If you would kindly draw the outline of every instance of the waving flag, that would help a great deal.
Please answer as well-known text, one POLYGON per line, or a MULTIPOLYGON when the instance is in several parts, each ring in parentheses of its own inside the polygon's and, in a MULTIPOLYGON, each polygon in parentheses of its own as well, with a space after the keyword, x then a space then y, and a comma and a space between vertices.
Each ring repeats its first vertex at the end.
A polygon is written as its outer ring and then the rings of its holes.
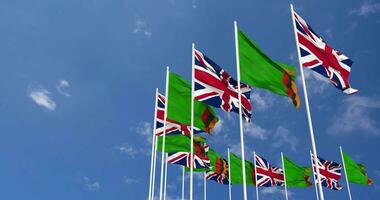
MULTIPOLYGON (((205 168, 209 168, 210 166, 210 160, 207 155, 208 149, 209 151, 209 147, 208 145, 202 146, 196 143, 194 143, 194 150, 195 150, 193 166, 194 169, 205 168)), ((172 164, 176 164, 185 166, 189 168, 190 167, 192 162, 191 161, 190 153, 188 152, 177 152, 175 153, 169 153, 168 155, 167 162, 172 164)))
POLYGON ((352 94, 357 92, 359 90, 351 88, 349 81, 349 76, 353 62, 353 61, 339 51, 332 49, 321 37, 317 35, 307 23, 297 13, 293 12, 294 16, 296 30, 295 30, 299 48, 301 56, 300 61, 303 67, 309 68, 318 73, 330 79, 330 81, 333 85, 347 94, 352 94))
MULTIPOLYGON (((162 94, 158 94, 157 103, 157 109, 156 126, 156 130, 155 132, 156 136, 162 136, 164 131, 164 123, 165 103, 165 98, 162 94)), ((191 130, 191 126, 188 126, 167 118, 166 121, 166 134, 169 135, 175 135, 179 134, 186 135, 190 135, 191 130)), ((194 134, 197 134, 203 132, 198 128, 194 127, 194 134)))
POLYGON ((342 153, 345 165, 345 168, 348 179, 349 182, 364 185, 370 185, 374 182, 368 177, 368 175, 366 171, 366 167, 363 165, 355 162, 347 153, 343 152, 342 153))
POLYGON ((264 186, 264 187, 279 186, 284 186, 284 174, 282 169, 277 167, 274 167, 268 162, 263 158, 257 155, 255 155, 255 162, 257 181, 257 187, 264 186))
POLYGON ((221 158, 216 158, 215 161, 215 166, 211 167, 213 168, 212 171, 208 171, 206 174, 206 178, 209 180, 213 180, 221 184, 227 185, 229 183, 228 168, 228 163, 225 159, 221 158))
MULTIPOLYGON (((203 54, 197 50, 194 50, 195 62, 195 99, 202 102, 215 107, 220 108, 227 112, 234 112, 239 113, 238 86, 237 81, 232 78, 225 70, 220 67, 210 59, 203 54)), ((251 117, 251 112, 252 108, 250 102, 250 95, 251 87, 245 84, 240 84, 241 90, 242 114, 248 123, 251 117)))
MULTIPOLYGON (((339 181, 341 177, 341 164, 327 160, 322 159, 318 157, 318 166, 320 174, 321 181, 321 185, 330 189, 337 190, 341 190, 342 188, 339 184, 338 180, 339 181)), ((318 180, 317 175, 314 158, 314 155, 312 155, 313 168, 316 178, 314 179, 318 180)))

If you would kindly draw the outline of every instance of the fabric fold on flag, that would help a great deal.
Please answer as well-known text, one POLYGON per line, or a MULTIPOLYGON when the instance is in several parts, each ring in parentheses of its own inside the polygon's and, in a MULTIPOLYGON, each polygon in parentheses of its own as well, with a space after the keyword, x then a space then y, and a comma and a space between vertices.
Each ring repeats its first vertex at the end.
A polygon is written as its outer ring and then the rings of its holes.
POLYGON ((358 184, 363 185, 370 185, 374 182, 368 177, 368 175, 366 171, 366 167, 363 165, 355 162, 347 153, 343 152, 343 156, 344 160, 345 168, 347 176, 349 182, 358 184))
POLYGON ((238 39, 241 81, 255 87, 266 89, 270 91, 279 95, 288 96, 296 108, 299 108, 300 104, 300 100, 295 82, 296 76, 296 72, 295 67, 274 61, 263 52, 256 43, 240 30, 238 30, 238 39))
POLYGON ((284 164, 285 175, 286 185, 287 187, 291 187, 304 188, 312 185, 311 180, 311 167, 303 167, 296 164, 288 158, 284 156, 283 158, 284 164))
MULTIPOLYGON (((191 125, 191 93, 192 88, 189 82, 178 75, 174 73, 170 72, 169 75, 169 86, 168 97, 167 118, 173 120, 182 124, 191 125)), ((211 131, 219 120, 213 109, 205 103, 195 100, 194 101, 194 126, 208 133, 211 133, 211 131)))
MULTIPOLYGON (((228 72, 223 69, 209 58, 199 51, 194 49, 195 63, 194 69, 195 71, 195 99, 217 108, 219 108, 227 112, 232 112, 239 113, 238 82, 230 76, 228 72)), ((252 107, 250 103, 250 97, 251 87, 245 84, 240 84, 241 92, 241 96, 242 114, 246 121, 249 122, 251 117, 251 113, 252 107)))
POLYGON ((297 39, 298 43, 297 45, 299 49, 300 53, 300 62, 303 67, 308 68, 320 74, 329 79, 332 84, 337 88, 341 90, 347 94, 355 94, 358 90, 351 87, 349 81, 349 77, 353 61, 339 51, 332 49, 320 36, 316 34, 310 26, 294 11, 295 29, 297 39))
POLYGON ((268 161, 261 157, 256 154, 255 157, 255 162, 257 181, 257 187, 261 187, 261 186, 265 187, 278 186, 284 186, 284 174, 282 169, 281 168, 272 166, 268 161))
MULTIPOLYGON (((231 184, 243 184, 243 178, 242 165, 242 161, 239 157, 232 153, 230 153, 230 161, 229 165, 231 180, 231 184)), ((254 169, 254 165, 250 162, 246 160, 245 162, 245 166, 246 184, 249 185, 256 185, 254 169)))
MULTIPOLYGON (((319 169, 320 174, 321 184, 324 187, 335 190, 341 190, 342 186, 338 183, 341 178, 341 168, 342 170, 341 164, 331 161, 323 159, 319 157, 317 157, 318 163, 317 165, 319 169)), ((318 180, 314 155, 312 154, 313 171, 314 171, 315 176, 315 180, 318 180)))

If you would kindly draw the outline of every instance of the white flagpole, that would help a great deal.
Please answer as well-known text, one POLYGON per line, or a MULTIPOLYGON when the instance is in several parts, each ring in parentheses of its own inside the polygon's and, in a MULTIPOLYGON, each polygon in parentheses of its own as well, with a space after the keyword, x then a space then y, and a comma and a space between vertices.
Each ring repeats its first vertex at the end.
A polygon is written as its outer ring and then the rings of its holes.
POLYGON ((310 150, 310 156, 312 169, 314 184, 316 194, 317 200, 319 200, 318 190, 317 185, 318 184, 315 178, 315 176, 313 164, 312 152, 310 150))
POLYGON ((194 70, 195 60, 194 55, 195 45, 196 44, 192 43, 192 77, 191 88, 192 86, 191 95, 191 143, 190 152, 190 176, 190 200, 193 200, 193 172, 194 158, 193 154, 194 148, 193 150, 194 142, 194 101, 194 88, 195 90, 194 81, 194 75, 195 77, 194 70))
POLYGON ((185 186, 184 187, 185 183, 185 166, 183 166, 182 169, 182 200, 184 200, 185 186))
POLYGON ((288 200, 287 184, 286 181, 286 172, 284 164, 284 160, 283 153, 282 151, 281 154, 282 165, 284 176, 284 180, 285 194, 286 200, 288 200))
MULTIPOLYGON (((300 50, 298 44, 298 39, 296 31, 296 27, 295 23, 293 6, 294 5, 290 4, 291 10, 292 19, 294 34, 296 42, 296 46, 298 55, 300 72, 301 72, 301 76, 304 94, 306 108, 309 128, 311 140, 315 163, 319 163, 317 162, 318 156, 315 142, 313 128, 310 110, 309 105, 307 90, 304 75, 303 68, 301 65, 300 54, 300 50)), ((321 184, 318 184, 319 191, 321 200, 324 200, 323 190, 321 184)), ((319 167, 316 167, 317 177, 319 183, 321 182, 319 167)))
POLYGON ((153 125, 152 138, 152 142, 151 159, 150 174, 149 191, 149 195, 148 199, 152 199, 152 193, 154 185, 153 180, 153 176, 155 176, 153 168, 153 166, 155 162, 155 145, 155 138, 156 122, 157 110, 158 88, 156 88, 155 95, 155 103, 154 118, 153 125))
POLYGON ((237 74, 238 91, 239 109, 239 113, 240 133, 241 150, 242 162, 242 167, 243 187, 243 192, 244 200, 247 200, 247 192, 245 166, 244 138, 243 127, 242 111, 241 100, 241 95, 240 76, 240 66, 239 55, 238 40, 237 23, 238 22, 234 21, 234 25, 235 45, 236 60, 237 74))
POLYGON ((162 149, 161 160, 161 167, 160 186, 160 191, 159 200, 163 200, 163 187, 164 175, 165 153, 165 147, 166 129, 167 110, 167 109, 169 101, 168 97, 169 91, 168 93, 169 81, 169 67, 167 67, 166 70, 166 78, 165 95, 165 99, 166 97, 165 104, 165 111, 164 116, 163 133, 162 149))
POLYGON ((153 170, 152 185, 152 187, 151 200, 155 199, 154 198, 155 189, 155 185, 156 169, 157 153, 157 136, 156 136, 154 141, 155 143, 154 157, 153 170))
POLYGON ((255 178, 256 192, 256 200, 259 200, 259 188, 257 180, 257 176, 256 165, 256 154, 254 151, 254 166, 255 178))
POLYGON ((204 200, 207 200, 207 192, 206 179, 206 172, 204 172, 204 200))
POLYGON ((229 175, 228 173, 229 179, 229 200, 232 200, 232 194, 231 183, 232 185, 231 180, 231 170, 230 165, 231 167, 230 160, 230 150, 228 147, 228 171, 229 175))
POLYGON ((349 199, 352 200, 352 198, 350 189, 348 179, 346 170, 345 163, 343 155, 342 147, 340 145, 340 152, 342 161, 345 174, 346 183, 349 196, 349 199))
POLYGON ((164 186, 164 193, 163 197, 164 195, 163 199, 166 200, 166 196, 168 195, 166 195, 167 183, 167 170, 168 164, 167 160, 168 156, 168 153, 166 153, 165 158, 165 171, 164 186))

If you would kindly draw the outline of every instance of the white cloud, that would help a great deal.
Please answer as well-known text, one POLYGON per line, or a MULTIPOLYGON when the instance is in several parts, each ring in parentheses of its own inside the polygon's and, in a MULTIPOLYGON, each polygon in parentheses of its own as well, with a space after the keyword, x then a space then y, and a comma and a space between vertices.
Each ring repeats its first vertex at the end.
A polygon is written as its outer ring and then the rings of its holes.
POLYGON ((68 81, 66 80, 60 80, 57 86, 56 87, 57 91, 62 95, 68 97, 72 96, 68 93, 64 91, 64 89, 70 87, 70 85, 68 81))
POLYGON ((254 111, 264 111, 272 107, 273 104, 275 100, 274 96, 272 93, 265 91, 258 91, 253 90, 250 97, 252 101, 253 108, 251 109, 254 111))
MULTIPOLYGON (((314 94, 324 94, 327 87, 333 87, 333 85, 331 84, 329 79, 321 75, 320 74, 308 69, 304 69, 304 74, 308 91, 314 94)), ((299 85, 302 86, 302 80, 300 75, 299 77, 297 77, 299 85)))
POLYGON ((332 123, 328 129, 328 133, 338 135, 350 133, 356 130, 359 133, 369 133, 373 135, 379 135, 380 133, 379 123, 371 117, 371 111, 378 110, 380 109, 380 101, 368 97, 354 96, 350 96, 343 101, 343 105, 337 115, 334 115, 332 123))
POLYGON ((292 149, 291 150, 295 151, 299 141, 298 141, 297 137, 296 137, 293 135, 291 133, 288 129, 282 126, 279 126, 276 130, 274 136, 274 143, 272 143, 272 146, 278 148, 284 146, 288 146, 292 149))
POLYGON ((141 135, 145 137, 149 144, 151 144, 152 140, 152 136, 153 132, 152 127, 152 123, 146 122, 141 122, 135 129, 136 132, 141 135))
POLYGON ((83 180, 85 185, 86 190, 91 191, 96 191, 100 189, 100 183, 98 181, 94 181, 90 180, 90 177, 89 179, 86 175, 84 178, 83 176, 83 180))
POLYGON ((256 124, 251 123, 247 123, 245 121, 243 125, 244 133, 254 138, 262 140, 266 140, 267 139, 269 135, 269 131, 263 128, 256 124))
POLYGON ((352 14, 354 14, 358 16, 367 16, 371 14, 374 14, 380 11, 380 3, 374 3, 367 1, 363 1, 359 8, 351 10, 349 13, 352 14))
POLYGON ((116 146, 115 145, 115 149, 119 151, 120 153, 127 154, 129 157, 134 158, 135 156, 138 152, 138 151, 134 149, 131 145, 127 144, 122 144, 124 145, 116 146))
POLYGON ((152 33, 148 27, 147 23, 144 21, 140 19, 136 19, 135 21, 135 25, 133 31, 131 31, 135 34, 141 33, 142 34, 146 36, 147 37, 151 37, 152 35, 152 33))
MULTIPOLYGON (((268 195, 272 196, 271 200, 272 198, 273 200, 274 196, 278 196, 278 199, 283 199, 285 195, 285 190, 281 189, 277 187, 263 187, 258 190, 264 195, 268 195)), ((288 189, 288 197, 293 195, 288 189)))
POLYGON ((140 183, 141 182, 141 178, 137 178, 125 177, 124 180, 125 183, 128 184, 133 184, 140 183))
POLYGON ((56 103, 49 97, 50 93, 48 90, 44 89, 31 89, 29 95, 32 100, 38 105, 43 107, 51 111, 54 111, 56 107, 56 103))

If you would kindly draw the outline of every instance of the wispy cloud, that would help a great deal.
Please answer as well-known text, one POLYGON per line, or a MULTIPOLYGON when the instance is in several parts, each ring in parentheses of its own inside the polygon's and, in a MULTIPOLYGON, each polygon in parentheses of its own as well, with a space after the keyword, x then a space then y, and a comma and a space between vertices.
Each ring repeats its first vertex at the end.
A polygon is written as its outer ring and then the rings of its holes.
POLYGON ((129 177, 125 177, 124 180, 125 183, 128 184, 136 184, 141 182, 141 178, 135 178, 129 177))
POLYGON ((349 11, 349 14, 353 14, 359 16, 367 16, 371 14, 374 14, 380 11, 380 3, 373 3, 369 1, 363 1, 359 7, 360 8, 354 9, 349 11))
POLYGON ((141 19, 136 19, 135 21, 135 25, 133 31, 131 31, 135 34, 139 34, 138 33, 142 34, 147 37, 148 37, 148 38, 152 36, 152 32, 151 31, 148 27, 147 23, 141 19))
POLYGON ((148 122, 140 122, 138 126, 135 128, 135 132, 145 137, 149 145, 150 143, 151 145, 152 139, 152 133, 153 135, 152 130, 153 132, 152 128, 152 124, 148 122))
POLYGON ((243 125, 244 133, 254 138, 262 140, 266 140, 268 137, 270 133, 269 131, 263 128, 256 124, 250 123, 244 123, 243 125))
POLYGON ((89 177, 85 176, 84 178, 83 176, 83 180, 85 185, 85 189, 89 191, 96 191, 100 189, 100 183, 97 181, 92 181, 89 177))
POLYGON ((48 90, 41 88, 43 89, 31 89, 29 92, 29 97, 38 105, 47 109, 48 110, 53 111, 56 109, 56 105, 55 101, 53 101, 49 95, 50 95, 50 92, 48 90))
MULTIPOLYGON (((325 94, 326 88, 332 86, 329 79, 326 78, 318 73, 314 72, 311 70, 305 69, 307 70, 304 70, 305 79, 307 79, 307 85, 308 91, 309 91, 314 94, 325 94)), ((302 83, 302 80, 300 76, 298 78, 297 76, 298 83, 301 87, 302 83)))
MULTIPOLYGON (((268 195, 272 196, 271 200, 272 198, 273 200, 274 196, 278 196, 279 198, 277 199, 283 199, 285 195, 285 190, 281 189, 280 189, 277 187, 264 187, 259 191, 264 195, 268 195)), ((292 196, 294 194, 292 193, 291 193, 288 189, 288 196, 292 196)))
POLYGON ((195 9, 198 7, 197 4, 197 0, 192 0, 192 8, 195 9))
POLYGON ((379 135, 380 133, 379 123, 371 117, 371 113, 375 111, 380 109, 380 101, 368 97, 356 96, 351 96, 344 100, 342 107, 338 109, 340 109, 339 116, 338 114, 333 117, 332 123, 329 127, 327 131, 331 134, 339 135, 344 134, 351 133, 356 130, 361 133, 368 133, 374 135, 379 135))
POLYGON ((295 136, 286 128, 282 126, 278 126, 276 130, 274 136, 274 141, 272 144, 272 146, 277 148, 287 145, 285 146, 290 146, 290 148, 294 151, 296 151, 297 146, 299 142, 299 141, 296 136, 295 136))
POLYGON ((65 90, 65 89, 70 87, 70 85, 68 81, 66 80, 60 80, 57 86, 56 87, 57 91, 62 95, 68 97, 72 96, 71 95, 63 90, 65 90))
POLYGON ((115 146, 114 148, 121 153, 125 154, 132 158, 135 158, 135 156, 138 152, 138 151, 134 149, 131 145, 127 144, 122 144, 124 145, 115 146))
POLYGON ((265 111, 270 108, 271 108, 275 100, 274 95, 267 91, 261 91, 253 90, 250 97, 252 101, 254 111, 265 111))

